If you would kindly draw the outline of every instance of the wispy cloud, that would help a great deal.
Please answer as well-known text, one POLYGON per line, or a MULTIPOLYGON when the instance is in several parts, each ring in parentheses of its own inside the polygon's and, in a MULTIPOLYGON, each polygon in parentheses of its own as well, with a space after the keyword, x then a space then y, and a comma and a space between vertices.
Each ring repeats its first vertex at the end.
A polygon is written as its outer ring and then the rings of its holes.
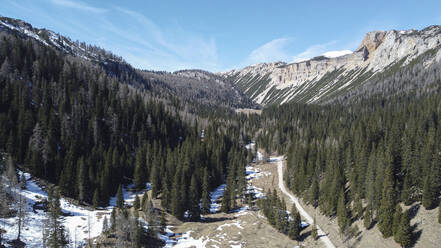
POLYGON ((323 54, 332 50, 334 50, 330 48, 334 48, 338 41, 331 41, 326 43, 313 45, 307 48, 301 52, 297 52, 293 51, 294 42, 294 38, 278 38, 271 41, 257 48, 251 52, 242 64, 243 65, 256 64, 256 63, 281 61, 288 62, 298 62, 306 60, 323 54))
POLYGON ((292 45, 294 38, 278 38, 268 42, 261 46, 255 49, 250 53, 246 59, 243 64, 254 64, 264 62, 285 61, 289 61, 293 58, 289 51, 289 46, 292 45))
POLYGON ((298 54, 295 55, 292 60, 293 62, 297 62, 305 60, 321 55, 330 50, 331 46, 335 45, 336 43, 336 41, 331 41, 323 44, 319 44, 313 45, 309 47, 302 52, 298 54))
POLYGON ((126 54, 127 60, 138 67, 150 69, 158 68, 159 65, 166 65, 167 69, 172 70, 188 68, 197 68, 204 65, 202 69, 213 70, 217 70, 219 66, 219 61, 215 39, 201 36, 201 35, 189 32, 178 26, 169 27, 166 29, 158 25, 153 21, 141 13, 119 7, 113 7, 113 9, 121 13, 134 22, 136 26, 142 27, 142 29, 130 30, 126 28, 119 27, 117 23, 110 21, 106 23, 105 28, 123 38, 139 45, 137 49, 125 47, 122 52, 126 54), (145 67, 151 65, 154 67, 145 67), (136 49, 136 53, 132 52, 136 49))
POLYGON ((107 9, 94 7, 88 4, 81 1, 63 0, 51 0, 52 3, 63 7, 76 9, 78 10, 96 13, 103 13, 107 11, 107 9))

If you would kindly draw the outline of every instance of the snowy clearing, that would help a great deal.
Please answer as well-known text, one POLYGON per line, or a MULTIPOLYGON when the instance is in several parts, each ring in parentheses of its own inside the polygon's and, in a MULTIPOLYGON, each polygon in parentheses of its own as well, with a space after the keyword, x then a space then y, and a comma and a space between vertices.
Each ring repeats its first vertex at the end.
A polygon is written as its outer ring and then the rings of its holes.
MULTIPOLYGON (((63 225, 65 226, 71 244, 81 245, 85 243, 85 239, 97 237, 102 233, 102 221, 106 215, 109 220, 112 209, 116 202, 116 197, 112 197, 110 201, 110 205, 104 209, 100 210, 91 210, 71 203, 64 198, 60 198, 60 206, 63 212, 66 216, 61 217, 63 225)), ((42 189, 31 176, 29 173, 20 173, 18 174, 23 174, 26 180, 26 189, 22 190, 21 195, 26 198, 28 214, 22 235, 21 240, 26 243, 27 247, 41 247, 44 222, 46 218, 46 213, 42 210, 33 210, 34 203, 47 199, 47 192, 42 189)), ((7 240, 12 240, 17 238, 18 230, 18 220, 16 216, 11 218, 0 218, 0 226, 8 232, 3 236, 7 240)), ((136 193, 129 191, 134 185, 129 185, 128 187, 124 187, 123 191, 124 201, 130 204, 134 200, 136 193)), ((143 195, 144 191, 138 193, 138 195, 143 195)), ((147 190, 151 186, 147 184, 147 190)))

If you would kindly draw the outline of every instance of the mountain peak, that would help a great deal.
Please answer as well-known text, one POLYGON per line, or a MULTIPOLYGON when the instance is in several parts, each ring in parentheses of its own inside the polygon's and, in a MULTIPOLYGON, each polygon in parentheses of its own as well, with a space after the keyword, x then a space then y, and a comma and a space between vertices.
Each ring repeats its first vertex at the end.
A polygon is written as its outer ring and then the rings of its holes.
POLYGON ((377 49, 378 47, 384 40, 387 32, 385 31, 371 31, 366 34, 361 44, 357 50, 358 51, 362 49, 365 46, 369 53, 371 53, 377 49))

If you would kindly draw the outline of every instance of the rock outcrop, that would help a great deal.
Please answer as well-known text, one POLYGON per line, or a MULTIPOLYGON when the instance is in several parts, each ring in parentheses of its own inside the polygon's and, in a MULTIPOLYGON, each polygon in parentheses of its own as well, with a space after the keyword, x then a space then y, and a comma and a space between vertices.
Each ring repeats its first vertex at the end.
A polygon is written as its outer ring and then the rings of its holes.
POLYGON ((236 86, 257 103, 263 105, 274 103, 280 104, 290 101, 310 103, 316 103, 351 88, 356 84, 359 85, 374 75, 382 72, 393 65, 405 66, 422 54, 431 49, 439 49, 441 42, 441 26, 430 26, 420 31, 414 30, 399 31, 395 30, 385 31, 376 31, 367 33, 358 49, 351 54, 333 58, 321 56, 305 61, 294 63, 279 62, 275 63, 264 63, 246 67, 242 69, 221 73, 222 76, 232 79, 236 86))

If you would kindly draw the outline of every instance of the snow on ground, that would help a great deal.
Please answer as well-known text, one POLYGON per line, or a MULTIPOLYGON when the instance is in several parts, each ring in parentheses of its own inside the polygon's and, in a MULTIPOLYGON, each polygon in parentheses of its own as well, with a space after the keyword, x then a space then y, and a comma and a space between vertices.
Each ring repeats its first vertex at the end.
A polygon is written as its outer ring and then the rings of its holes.
MULTIPOLYGON (((109 220, 112 209, 116 202, 116 197, 113 197, 110 202, 110 206, 102 210, 92 210, 79 206, 73 204, 64 198, 60 198, 60 205, 63 213, 67 215, 62 217, 63 223, 69 236, 70 242, 78 245, 84 243, 84 239, 96 237, 100 235, 102 231, 102 222, 105 215, 109 220)), ((44 226, 44 222, 46 218, 46 213, 41 210, 33 210, 34 203, 47 199, 47 193, 34 181, 29 173, 23 173, 26 180, 26 189, 21 192, 21 195, 25 197, 27 201, 28 214, 26 223, 22 235, 22 239, 27 245, 27 247, 42 247, 42 231, 44 226)), ((6 230, 5 238, 8 240, 16 239, 18 231, 17 218, 0 218, 0 226, 6 230)), ((130 185, 123 189, 124 200, 129 203, 134 201, 135 193, 128 191, 134 186, 130 185)), ((138 192, 139 196, 145 192, 138 192)), ((149 183, 146 188, 150 188, 149 183)))
POLYGON ((246 167, 246 178, 247 180, 251 180, 265 176, 267 176, 271 175, 271 172, 265 171, 260 171, 260 169, 249 165, 247 166, 246 167))
POLYGON ((211 192, 210 196, 211 198, 210 211, 211 213, 215 213, 219 211, 221 206, 218 202, 219 198, 222 197, 223 194, 225 190, 226 184, 222 184, 212 192, 211 192))
POLYGON ((204 237, 198 238, 200 239, 195 239, 192 237, 191 236, 191 232, 193 232, 194 231, 189 231, 187 232, 182 234, 182 235, 177 241, 173 247, 176 248, 185 248, 190 247, 201 248, 205 248, 207 243, 211 240, 209 239, 204 239, 204 237))
POLYGON ((263 154, 258 151, 257 152, 257 159, 258 161, 262 161, 264 156, 263 155, 263 154))
POLYGON ((247 150, 252 149, 254 149, 255 145, 255 142, 253 141, 250 142, 252 143, 247 144, 245 147, 247 150))
POLYGON ((227 223, 222 225, 216 228, 218 229, 215 230, 220 231, 222 231, 223 228, 226 227, 234 226, 238 228, 238 229, 242 229, 244 228, 240 225, 240 221, 234 221, 231 223, 227 223))

